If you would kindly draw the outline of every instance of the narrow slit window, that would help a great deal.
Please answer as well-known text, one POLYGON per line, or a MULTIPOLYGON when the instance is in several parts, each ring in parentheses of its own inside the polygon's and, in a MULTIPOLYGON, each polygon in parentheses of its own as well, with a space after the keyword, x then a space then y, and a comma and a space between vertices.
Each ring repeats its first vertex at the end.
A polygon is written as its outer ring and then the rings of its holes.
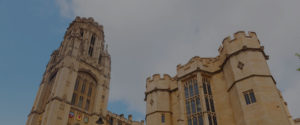
POLYGON ((74 93, 72 97, 71 103, 73 106, 76 102, 76 99, 77 95, 74 93))
POLYGON ((96 36, 92 35, 89 48, 88 53, 89 56, 93 56, 93 52, 95 41, 95 37, 96 36))
POLYGON ((88 110, 89 110, 90 102, 90 100, 88 99, 86 100, 85 109, 88 110))
POLYGON ((165 114, 162 114, 161 117, 161 122, 164 123, 165 123, 165 114))
POLYGON ((85 91, 86 84, 85 81, 82 85, 81 92, 82 93, 86 92, 85 91))
POLYGON ((83 29, 80 29, 80 34, 82 38, 84 34, 83 29))
POLYGON ((81 107, 82 107, 83 99, 83 97, 81 96, 79 97, 78 106, 81 107))
POLYGON ((78 90, 79 82, 80 81, 79 76, 76 80, 76 81, 75 85, 74 90, 78 90))
POLYGON ((245 97, 246 104, 251 104, 250 99, 248 94, 244 93, 244 97, 245 97))
POLYGON ((92 93, 92 88, 90 87, 88 91, 88 97, 90 97, 92 93))
POLYGON ((253 91, 251 91, 250 94, 250 98, 252 103, 256 102, 256 99, 253 91))

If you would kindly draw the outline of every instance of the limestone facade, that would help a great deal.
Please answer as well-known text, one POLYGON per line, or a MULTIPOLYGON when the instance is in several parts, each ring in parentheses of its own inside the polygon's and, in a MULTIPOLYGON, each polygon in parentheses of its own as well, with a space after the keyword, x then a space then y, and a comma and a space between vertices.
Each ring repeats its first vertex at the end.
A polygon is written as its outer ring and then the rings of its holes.
POLYGON ((177 65, 177 74, 173 77, 166 74, 162 76, 155 74, 151 77, 147 78, 146 83, 145 102, 146 100, 146 124, 149 125, 293 125, 295 124, 287 108, 287 104, 282 97, 280 92, 276 86, 276 82, 270 72, 268 65, 266 61, 269 57, 265 54, 264 49, 257 37, 256 33, 239 31, 233 35, 233 38, 227 36, 223 41, 219 49, 219 56, 210 58, 203 58, 196 56, 191 59, 184 65, 177 65))
POLYGON ((49 63, 48 63, 33 106, 28 118, 26 125, 97 125, 96 122, 101 118, 105 125, 144 125, 143 121, 139 122, 133 121, 131 114, 127 119, 123 116, 112 113, 107 110, 107 106, 109 94, 111 63, 111 58, 105 45, 103 26, 98 24, 91 18, 84 18, 76 17, 76 19, 71 23, 66 32, 63 40, 59 48, 52 53, 49 63))
POLYGON ((296 125, 300 125, 300 118, 298 118, 294 120, 295 124, 296 125))

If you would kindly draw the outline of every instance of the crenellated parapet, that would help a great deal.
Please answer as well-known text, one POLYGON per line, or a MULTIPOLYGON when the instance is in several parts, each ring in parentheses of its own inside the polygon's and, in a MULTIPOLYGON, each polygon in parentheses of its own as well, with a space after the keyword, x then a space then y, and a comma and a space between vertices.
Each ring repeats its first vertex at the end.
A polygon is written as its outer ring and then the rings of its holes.
POLYGON ((162 78, 160 75, 161 74, 155 74, 153 75, 151 76, 153 77, 148 77, 146 81, 146 96, 150 93, 156 91, 171 91, 177 88, 176 80, 169 75, 167 74, 163 74, 162 78))
POLYGON ((70 24, 65 33, 64 38, 77 38, 81 39, 83 37, 80 37, 81 33, 80 32, 85 29, 90 31, 96 34, 97 34, 97 36, 104 38, 103 26, 99 24, 91 17, 87 18, 85 17, 81 17, 77 16, 70 24))
POLYGON ((243 31, 239 31, 233 34, 233 38, 230 37, 232 36, 229 36, 225 38, 224 39, 221 46, 220 46, 218 50, 221 56, 222 55, 228 55, 233 53, 237 51, 246 47, 249 48, 260 48, 260 41, 259 41, 255 32, 250 32, 250 31, 246 34, 247 33, 243 31))
POLYGON ((268 57, 264 52, 264 47, 260 45, 260 42, 255 32, 249 32, 247 33, 243 31, 239 31, 235 33, 234 32, 233 37, 229 36, 225 38, 224 39, 221 46, 218 48, 219 54, 217 57, 211 58, 204 58, 197 56, 194 57, 189 60, 186 64, 182 65, 181 64, 177 65, 177 76, 175 77, 181 77, 185 76, 185 75, 195 71, 200 71, 212 74, 217 73, 223 70, 223 67, 227 60, 233 56, 245 51, 258 51, 262 52, 266 59, 268 59, 268 57))
POLYGON ((148 77, 147 79, 147 83, 155 81, 164 80, 173 80, 173 79, 170 75, 166 74, 163 74, 163 77, 160 76, 160 74, 153 74, 152 77, 148 77))

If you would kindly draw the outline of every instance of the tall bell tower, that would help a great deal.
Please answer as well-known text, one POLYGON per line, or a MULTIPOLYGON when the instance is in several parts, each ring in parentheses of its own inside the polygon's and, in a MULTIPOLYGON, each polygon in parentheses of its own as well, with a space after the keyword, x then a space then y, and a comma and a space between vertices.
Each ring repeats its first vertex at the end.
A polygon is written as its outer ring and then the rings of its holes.
POLYGON ((106 113, 109 91, 111 64, 111 59, 109 54, 105 45, 103 26, 98 24, 91 18, 83 18, 77 17, 69 26, 65 34, 64 39, 59 48, 52 53, 49 63, 48 63, 33 106, 28 118, 26 125, 79 125, 83 124, 88 125, 94 125, 99 118, 106 116, 106 113))

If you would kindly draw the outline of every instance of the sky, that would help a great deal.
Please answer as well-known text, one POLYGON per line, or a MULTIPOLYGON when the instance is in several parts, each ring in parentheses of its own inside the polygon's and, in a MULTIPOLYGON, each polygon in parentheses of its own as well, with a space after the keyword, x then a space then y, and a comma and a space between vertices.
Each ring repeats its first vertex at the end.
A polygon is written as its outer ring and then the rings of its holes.
POLYGON ((277 82, 277 86, 282 93, 293 118, 300 117, 300 100, 298 96, 300 88, 300 72, 296 71, 300 64, 300 60, 295 56, 296 52, 300 53, 300 13, 300 0, 183 0, 58 0, 0 0, 0 86, 0 95, 1 99, 0 106, 0 124, 16 125, 25 124, 33 103, 47 63, 53 50, 58 48, 68 25, 76 16, 91 17, 104 26, 105 38, 108 45, 112 60, 111 85, 108 109, 116 113, 133 114, 134 120, 144 120, 145 108, 144 95, 146 78, 156 73, 176 75, 176 64, 186 64, 189 59, 195 56, 206 57, 214 57, 218 55, 218 49, 224 38, 238 31, 255 31, 270 58, 268 62, 272 74, 277 82))

